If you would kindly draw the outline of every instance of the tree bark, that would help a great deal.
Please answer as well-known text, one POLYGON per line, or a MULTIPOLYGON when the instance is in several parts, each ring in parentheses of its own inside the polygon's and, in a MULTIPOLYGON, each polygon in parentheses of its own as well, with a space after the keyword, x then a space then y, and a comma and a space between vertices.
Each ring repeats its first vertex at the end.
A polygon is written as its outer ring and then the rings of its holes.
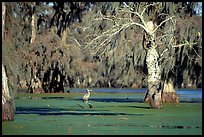
POLYGON ((9 91, 7 80, 7 78, 4 66, 2 64, 2 121, 13 121, 14 119, 14 113, 15 109, 14 108, 13 103, 10 92, 9 91))
POLYGON ((148 89, 147 96, 149 99, 151 109, 152 108, 162 108, 162 104, 161 95, 162 90, 161 86, 162 86, 160 79, 161 81, 161 75, 160 66, 158 64, 158 54, 155 48, 153 46, 147 50, 146 62, 148 71, 148 89))

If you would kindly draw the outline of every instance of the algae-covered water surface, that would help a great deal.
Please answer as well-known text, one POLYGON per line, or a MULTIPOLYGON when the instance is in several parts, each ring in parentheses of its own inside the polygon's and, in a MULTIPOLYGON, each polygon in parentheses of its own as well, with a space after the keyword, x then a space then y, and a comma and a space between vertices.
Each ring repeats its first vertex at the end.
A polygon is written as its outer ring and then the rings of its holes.
POLYGON ((119 92, 115 93, 111 92, 92 92, 89 102, 93 107, 91 108, 82 101, 83 92, 77 92, 54 94, 18 94, 15 98, 16 111, 14 121, 2 122, 2 134, 5 135, 13 134, 18 135, 70 135, 84 135, 88 134, 93 135, 114 135, 119 134, 142 135, 151 135, 155 134, 170 135, 191 135, 189 134, 202 135, 202 102, 190 103, 186 102, 174 103, 163 103, 163 109, 150 109, 148 103, 143 103, 144 92, 131 92, 127 93, 123 92, 119 92))

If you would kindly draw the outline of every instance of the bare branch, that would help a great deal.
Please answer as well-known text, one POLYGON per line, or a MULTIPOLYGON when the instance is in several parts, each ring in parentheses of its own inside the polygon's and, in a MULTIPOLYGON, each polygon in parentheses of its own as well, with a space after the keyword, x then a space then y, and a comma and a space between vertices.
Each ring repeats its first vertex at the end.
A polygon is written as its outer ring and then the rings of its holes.
POLYGON ((202 59, 202 57, 192 48, 198 57, 202 59))
MULTIPOLYGON (((93 45, 92 48, 97 49, 97 52, 103 47, 109 43, 113 38, 116 35, 122 31, 133 25, 139 26, 140 27, 149 34, 152 35, 162 26, 165 22, 172 21, 174 27, 175 21, 172 19, 176 16, 172 16, 168 18, 163 21, 157 26, 153 29, 153 31, 148 30, 147 23, 144 19, 143 15, 149 6, 154 6, 161 3, 156 2, 145 6, 141 13, 142 14, 140 14, 132 8, 125 2, 122 3, 125 5, 124 8, 119 8, 118 11, 121 12, 130 13, 129 18, 125 18, 114 16, 107 16, 103 15, 100 11, 97 13, 97 17, 99 17, 94 19, 97 20, 105 20, 109 21, 114 22, 115 25, 106 31, 96 37, 89 42, 84 48, 85 48, 90 45, 93 45), (140 22, 138 22, 134 21, 131 17, 131 14, 134 14, 139 18, 140 22), (126 23, 123 22, 125 21, 126 23)), ((181 46, 193 44, 194 43, 179 44, 181 45, 172 46, 173 44, 172 42, 173 38, 172 36, 175 29, 175 27, 169 29, 161 36, 155 39, 159 40, 164 38, 165 39, 170 36, 170 37, 172 37, 167 45, 167 49, 166 49, 162 52, 161 56, 170 49, 168 48, 171 47, 179 47, 181 46)), ((106 48, 102 51, 104 52, 108 49, 106 48)))
POLYGON ((108 33, 113 32, 118 29, 113 29, 117 26, 113 26, 113 27, 105 32, 104 32, 100 35, 93 39, 91 42, 87 43, 87 46, 83 47, 85 48, 89 45, 90 45, 95 41, 101 38, 101 37, 108 36, 108 33))
MULTIPOLYGON (((171 46, 175 48, 176 47, 180 47, 188 45, 191 45, 189 46, 197 44, 197 42, 193 43, 190 43, 188 42, 186 43, 173 46, 171 46)), ((202 59, 202 57, 192 48, 197 56, 202 59)))
POLYGON ((80 43, 79 44, 78 40, 72 37, 71 37, 77 44, 78 46, 82 47, 80 43))
POLYGON ((133 13, 133 14, 136 14, 142 22, 142 24, 138 25, 141 26, 145 31, 148 32, 148 30, 146 29, 147 28, 146 23, 142 15, 137 12, 134 12, 134 10, 130 7, 125 2, 122 3, 127 6, 126 7, 130 8, 130 10, 128 11, 127 10, 122 10, 122 9, 119 11, 128 12, 128 13, 133 13), (142 24, 144 24, 142 25, 142 24), (143 26, 143 27, 142 26, 143 26))
POLYGON ((160 56, 162 57, 165 52, 169 50, 167 49, 165 49, 161 54, 160 56))
MULTIPOLYGON (((105 42, 110 42, 112 37, 121 31, 125 28, 125 29, 131 25, 133 25, 131 23, 129 24, 125 24, 119 29, 113 33, 106 39, 102 42, 101 43, 98 47, 102 46, 105 42)), ((96 47, 96 46, 95 45, 95 47, 96 47)))
POLYGON ((175 47, 173 48, 177 47, 181 47, 187 45, 192 45, 197 44, 197 42, 193 43, 188 43, 187 41, 187 43, 176 45, 171 47, 175 47))
POLYGON ((124 10, 119 10, 121 11, 135 14, 139 17, 142 22, 142 24, 138 23, 134 23, 137 24, 139 25, 137 26, 141 26, 148 34, 148 30, 145 28, 147 28, 146 23, 143 18, 143 16, 142 16, 137 12, 130 11, 124 10))
POLYGON ((129 8, 133 11, 133 9, 129 6, 125 3, 127 2, 123 2, 124 5, 129 8))
POLYGON ((135 22, 131 22, 133 23, 127 23, 121 26, 122 27, 118 26, 117 27, 119 28, 114 29, 115 26, 112 27, 112 28, 105 32, 101 35, 100 35, 94 39, 89 43, 87 45, 85 48, 89 45, 90 45, 95 41, 103 37, 107 36, 109 37, 104 40, 98 45, 93 47, 94 48, 100 48, 96 51, 98 52, 99 49, 105 45, 105 43, 109 43, 115 35, 119 33, 123 30, 125 30, 129 27, 133 25, 136 25, 141 27, 146 30, 146 29, 142 24, 135 22), (109 34, 110 33, 112 34, 109 34))

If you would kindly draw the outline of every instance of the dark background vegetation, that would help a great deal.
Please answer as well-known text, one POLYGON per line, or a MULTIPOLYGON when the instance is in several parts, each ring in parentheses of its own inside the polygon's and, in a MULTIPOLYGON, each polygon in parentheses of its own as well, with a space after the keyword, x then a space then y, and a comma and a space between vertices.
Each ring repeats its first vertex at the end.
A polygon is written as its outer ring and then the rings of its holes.
MULTIPOLYGON (((144 33, 139 27, 135 26, 130 27, 116 35, 109 42, 105 43, 105 46, 101 46, 98 42, 92 40, 111 28, 115 23, 105 19, 101 20, 96 20, 98 14, 101 13, 105 16, 112 17, 116 16, 123 18, 127 16, 116 12, 118 7, 123 7, 124 3, 118 2, 35 2, 6 2, 5 34, 2 49, 2 62, 6 67, 7 73, 9 80, 10 88, 14 91, 18 88, 28 88, 33 72, 33 68, 36 68, 36 76, 44 84, 48 83, 59 77, 65 87, 139 87, 147 87, 147 71, 145 61, 146 51, 143 46, 143 37, 144 33), (31 43, 32 31, 31 21, 32 20, 32 15, 35 15, 36 31, 36 39, 31 43)), ((160 6, 154 7, 149 7, 145 18, 151 18, 158 24, 166 19, 167 15, 176 17, 176 29, 175 33, 176 39, 176 44, 183 43, 186 41, 197 43, 190 46, 184 46, 172 48, 168 54, 164 54, 160 62, 162 73, 162 78, 173 81, 175 87, 180 88, 185 88, 189 87, 202 88, 202 16, 197 15, 195 9, 198 2, 163 2, 160 6)), ((150 3, 127 2, 133 9, 137 9, 144 5, 150 3)), ((159 54, 168 47, 164 45, 169 43, 162 42, 165 44, 157 47, 159 54)), ((159 30, 158 33, 161 33, 167 29, 169 24, 165 23, 159 30)))

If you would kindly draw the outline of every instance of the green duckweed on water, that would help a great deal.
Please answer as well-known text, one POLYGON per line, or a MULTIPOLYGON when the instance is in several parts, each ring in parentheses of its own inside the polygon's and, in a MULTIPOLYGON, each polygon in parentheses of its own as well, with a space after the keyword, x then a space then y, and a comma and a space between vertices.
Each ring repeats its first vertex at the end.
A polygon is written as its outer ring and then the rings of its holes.
POLYGON ((82 102, 83 93, 65 93, 63 94, 18 94, 15 99, 16 111, 14 121, 2 122, 2 134, 5 135, 88 135, 86 134, 95 135, 119 135, 123 134, 132 135, 194 135, 202 135, 202 103, 163 103, 163 109, 150 109, 148 103, 143 103, 142 101, 145 94, 137 93, 93 93, 90 98, 89 103, 91 103, 93 107, 89 109, 89 105, 82 102))

